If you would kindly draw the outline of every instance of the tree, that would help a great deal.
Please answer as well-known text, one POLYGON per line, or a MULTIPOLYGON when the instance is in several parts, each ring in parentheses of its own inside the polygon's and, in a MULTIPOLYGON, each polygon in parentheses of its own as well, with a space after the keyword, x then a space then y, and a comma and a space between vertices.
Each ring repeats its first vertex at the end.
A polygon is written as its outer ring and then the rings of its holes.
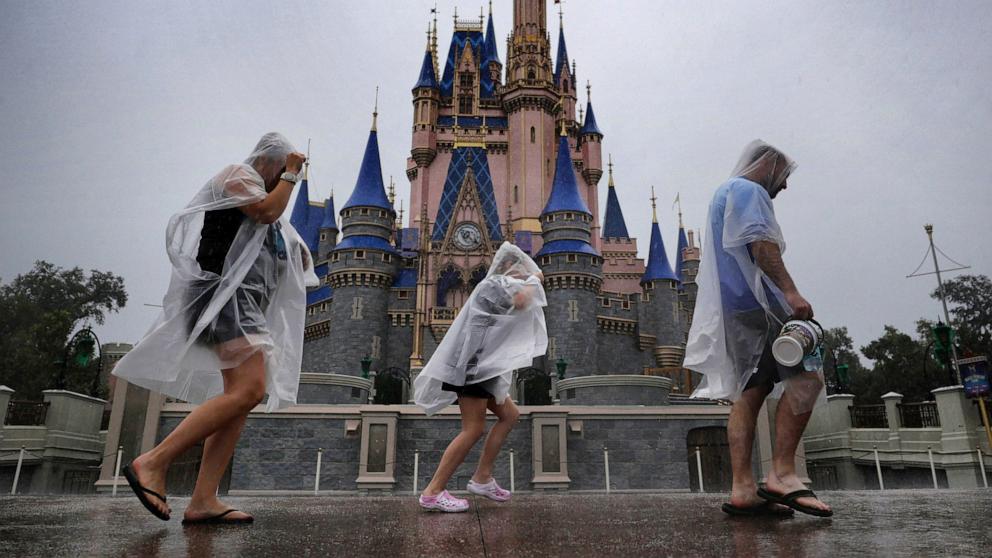
MULTIPOLYGON (((823 344, 824 348, 824 370, 827 381, 832 383, 838 381, 835 377, 835 358, 838 365, 848 365, 848 373, 852 384, 855 377, 864 376, 865 370, 858 355, 853 346, 853 342, 846 327, 835 327, 824 330, 823 344)), ((846 386, 850 390, 850 385, 846 386)))
POLYGON ((860 349, 862 353, 874 362, 870 373, 859 375, 856 379, 852 374, 852 392, 864 402, 880 400, 881 395, 891 391, 901 393, 907 401, 922 401, 929 398, 931 390, 941 385, 946 385, 946 376, 937 368, 937 364, 926 354, 927 343, 922 339, 916 339, 892 326, 886 325, 884 334, 860 349))
MULTIPOLYGON (((947 299, 950 304, 951 324, 955 329, 959 347, 977 354, 984 354, 992 356, 992 281, 987 275, 962 275, 944 283, 943 287, 947 299)), ((940 291, 936 288, 930 295, 935 299, 940 300, 940 291)))
MULTIPOLYGON (((54 383, 67 341, 80 324, 87 323, 103 324, 107 313, 117 312, 126 305, 127 299, 123 278, 108 272, 92 270, 88 278, 81 268, 64 269, 44 261, 38 261, 30 272, 18 276, 8 284, 0 283, 0 383, 16 390, 18 398, 40 398, 42 390, 51 388, 54 383)), ((88 392, 94 371, 75 368, 70 364, 67 370, 67 390, 88 392)))

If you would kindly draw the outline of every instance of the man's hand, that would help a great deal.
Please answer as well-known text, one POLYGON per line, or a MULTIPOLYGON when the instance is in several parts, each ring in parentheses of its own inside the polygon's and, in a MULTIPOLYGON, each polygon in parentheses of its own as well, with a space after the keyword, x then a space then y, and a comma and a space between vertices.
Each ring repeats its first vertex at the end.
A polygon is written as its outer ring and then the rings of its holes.
POLYGON ((302 168, 303 164, 306 159, 306 155, 298 152, 292 152, 286 156, 286 171, 294 174, 298 174, 302 168))
POLYGON ((813 310, 809 302, 797 291, 792 291, 790 292, 784 293, 787 301, 793 312, 792 317, 796 319, 808 320, 813 318, 813 310))

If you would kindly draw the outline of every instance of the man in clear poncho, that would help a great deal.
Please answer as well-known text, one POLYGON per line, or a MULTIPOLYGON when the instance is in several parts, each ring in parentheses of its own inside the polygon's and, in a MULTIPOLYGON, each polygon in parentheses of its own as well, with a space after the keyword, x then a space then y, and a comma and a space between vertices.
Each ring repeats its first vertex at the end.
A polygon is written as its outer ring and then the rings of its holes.
POLYGON ((491 410, 499 419, 489 432, 477 469, 467 485, 470 492, 500 502, 509 500, 510 492, 498 486, 492 475, 493 464, 504 441, 517 420, 519 413, 509 394, 514 370, 532 365, 533 359, 546 353, 548 339, 543 309, 547 304, 542 284, 543 276, 533 260, 513 244, 504 243, 495 255, 486 278, 476 286, 431 358, 414 382, 415 402, 432 415, 457 400, 462 416, 462 430, 446 449, 431 481, 420 496, 420 505, 429 511, 459 512, 468 510, 468 501, 450 495, 445 488, 452 475, 484 432, 486 424, 486 409, 491 410))
POLYGON ((728 424, 728 433, 734 477, 730 503, 723 506, 727 513, 745 515, 792 513, 787 507, 815 515, 828 516, 832 511, 804 486, 795 471, 795 453, 814 405, 823 398, 822 370, 806 370, 802 364, 790 368, 775 362, 770 345, 787 319, 812 319, 811 304, 801 295, 782 261, 785 242, 774 213, 772 199, 787 187, 787 180, 797 166, 786 154, 757 139, 745 149, 729 180, 718 188, 710 205, 702 260, 697 278, 698 293, 683 366, 705 376, 693 396, 734 401, 728 424), (753 475, 751 457, 757 415, 766 397, 781 396, 776 414, 772 469, 762 490, 758 488, 753 475))
POLYGON ((295 404, 302 354, 306 286, 317 285, 306 245, 283 214, 305 158, 279 133, 263 135, 250 156, 241 164, 229 165, 208 181, 186 208, 170 218, 166 234, 166 248, 172 267, 171 281, 159 316, 140 342, 116 365, 113 373, 133 384, 198 405, 157 447, 136 458, 122 471, 145 508, 161 519, 168 520, 171 512, 165 498, 165 477, 171 462, 201 440, 204 449, 195 489, 184 515, 184 523, 249 523, 252 517, 227 507, 216 498, 217 487, 231 457, 248 413, 267 396, 268 411, 295 404))

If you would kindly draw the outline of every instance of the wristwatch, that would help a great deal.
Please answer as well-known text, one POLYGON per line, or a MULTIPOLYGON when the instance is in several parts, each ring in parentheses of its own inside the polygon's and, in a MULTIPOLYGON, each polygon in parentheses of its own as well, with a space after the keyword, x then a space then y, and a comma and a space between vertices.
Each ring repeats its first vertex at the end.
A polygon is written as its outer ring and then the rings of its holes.
POLYGON ((299 181, 298 175, 290 172, 285 172, 280 176, 280 180, 286 181, 295 184, 299 181))

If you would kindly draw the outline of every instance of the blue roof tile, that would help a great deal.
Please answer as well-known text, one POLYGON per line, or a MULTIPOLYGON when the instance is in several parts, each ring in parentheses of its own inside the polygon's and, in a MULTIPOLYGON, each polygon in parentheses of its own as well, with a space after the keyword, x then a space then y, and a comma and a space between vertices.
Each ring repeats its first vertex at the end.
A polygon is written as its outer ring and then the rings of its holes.
POLYGON ((361 206, 376 207, 394 211, 392 205, 387 197, 382 177, 380 158, 376 130, 370 132, 355 188, 351 196, 342 209, 361 206))
POLYGON ((603 238, 629 238, 629 235, 618 199, 615 187, 611 184, 608 189, 608 196, 603 230, 602 235, 603 238))
POLYGON ((559 141, 559 146, 551 194, 542 214, 543 215, 554 212, 567 211, 573 211, 591 214, 579 192, 573 168, 567 136, 560 136, 559 141))
POLYGON ((578 253, 598 256, 599 254, 589 243, 581 240, 565 239, 545 243, 535 257, 560 253, 578 253))
POLYGON ((498 241, 503 239, 493 188, 493 184, 485 148, 477 147, 460 147, 453 150, 432 235, 432 240, 443 240, 451 223, 460 190, 464 182, 465 175, 469 172, 473 173, 480 198, 490 240, 498 241))
POLYGON ((667 256, 658 223, 654 221, 652 228, 648 260, 645 272, 641 279, 641 283, 657 280, 666 280, 679 281, 672 269, 667 256))
POLYGON ((369 235, 353 235, 343 238, 341 242, 336 245, 335 251, 350 249, 371 249, 380 250, 388 253, 395 254, 396 250, 390 243, 381 237, 369 235))
POLYGON ((402 268, 393 283, 392 288, 415 288, 417 284, 417 270, 409 268, 402 268))
POLYGON ((591 102, 590 100, 587 104, 587 108, 584 119, 583 125, 580 131, 581 135, 590 134, 595 134, 602 137, 603 135, 598 127, 591 102))
POLYGON ((413 89, 422 88, 437 88, 438 86, 434 70, 433 60, 429 49, 425 54, 418 80, 413 89))

